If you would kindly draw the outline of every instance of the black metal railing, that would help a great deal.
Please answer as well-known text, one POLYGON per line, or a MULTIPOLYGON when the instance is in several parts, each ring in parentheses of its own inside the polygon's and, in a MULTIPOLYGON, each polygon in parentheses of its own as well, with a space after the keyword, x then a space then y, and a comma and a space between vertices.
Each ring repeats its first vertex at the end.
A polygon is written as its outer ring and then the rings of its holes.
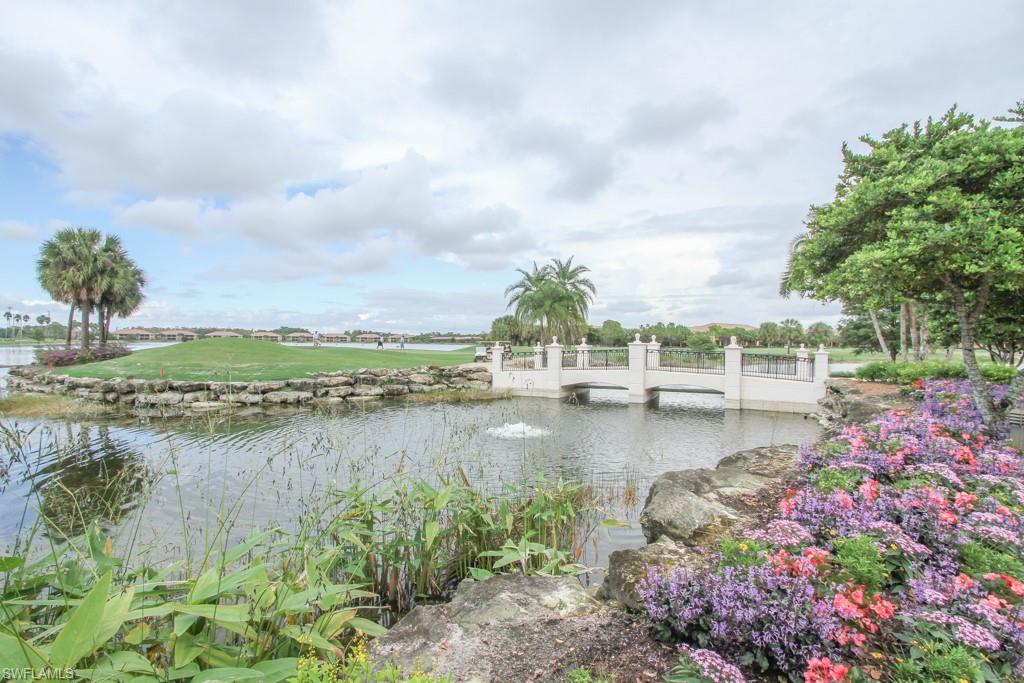
POLYGON ((813 360, 796 356, 748 353, 744 353, 742 357, 742 375, 751 376, 809 382, 813 381, 813 360))
POLYGON ((725 374, 725 354, 721 352, 697 351, 693 350, 672 348, 670 349, 649 349, 647 356, 647 370, 655 369, 668 371, 687 372, 702 374, 725 374))
POLYGON ((587 351, 567 350, 563 349, 561 359, 561 366, 564 368, 576 368, 583 358, 583 354, 587 351))
POLYGON ((584 366, 589 368, 598 369, 628 369, 629 365, 629 349, 598 349, 580 352, 588 355, 584 362, 584 366))
POLYGON ((547 367, 546 357, 546 353, 535 354, 532 350, 525 352, 515 352, 508 354, 502 355, 501 369, 511 371, 540 370, 547 367), (539 358, 540 364, 536 363, 539 358))

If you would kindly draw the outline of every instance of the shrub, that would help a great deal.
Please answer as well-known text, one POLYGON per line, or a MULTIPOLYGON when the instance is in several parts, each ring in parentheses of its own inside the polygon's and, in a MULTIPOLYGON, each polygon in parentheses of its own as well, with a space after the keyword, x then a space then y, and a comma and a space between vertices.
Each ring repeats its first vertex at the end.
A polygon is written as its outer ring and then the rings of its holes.
MULTIPOLYGON (((962 363, 939 361, 925 361, 909 363, 874 361, 859 367, 855 372, 855 377, 860 380, 883 382, 907 385, 923 380, 936 379, 966 379, 966 370, 962 363)), ((1012 381, 1016 374, 1016 368, 1006 365, 986 364, 981 366, 982 375, 990 382, 1005 383, 1012 381)))
POLYGON ((125 346, 117 344, 109 344, 88 349, 56 347, 38 350, 35 356, 35 360, 37 364, 49 367, 60 367, 112 359, 128 355, 132 352, 125 346))
POLYGON ((925 640, 912 647, 907 657, 896 665, 891 679, 893 683, 960 683, 964 681, 973 682, 982 680, 982 662, 975 651, 963 646, 925 640))
POLYGON ((862 584, 872 592, 877 592, 882 585, 885 577, 886 566, 883 561, 882 555, 875 540, 869 536, 862 534, 850 538, 846 538, 836 542, 835 559, 837 564, 853 583, 862 584))

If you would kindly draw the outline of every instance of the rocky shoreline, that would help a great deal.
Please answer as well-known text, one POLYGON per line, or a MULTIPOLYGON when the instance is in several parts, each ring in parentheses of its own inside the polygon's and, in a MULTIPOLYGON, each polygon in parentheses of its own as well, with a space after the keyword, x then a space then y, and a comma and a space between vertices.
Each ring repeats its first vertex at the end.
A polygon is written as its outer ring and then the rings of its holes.
POLYGON ((163 414, 200 413, 245 408, 292 406, 330 407, 419 394, 466 389, 489 390, 491 386, 491 373, 480 366, 429 367, 406 369, 364 369, 315 374, 306 377, 283 380, 242 382, 213 381, 76 378, 51 372, 36 366, 19 366, 8 371, 7 391, 66 396, 142 412, 152 411, 163 414))

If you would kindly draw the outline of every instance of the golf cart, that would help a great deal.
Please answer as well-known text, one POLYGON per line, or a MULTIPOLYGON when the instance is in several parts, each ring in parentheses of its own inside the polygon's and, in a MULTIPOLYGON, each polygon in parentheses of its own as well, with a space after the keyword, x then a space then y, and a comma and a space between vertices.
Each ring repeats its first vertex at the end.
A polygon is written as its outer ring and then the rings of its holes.
POLYGON ((497 341, 492 343, 476 347, 474 361, 477 362, 490 362, 492 359, 492 351, 495 346, 500 346, 502 350, 502 357, 507 358, 512 357, 511 342, 507 341, 497 341))

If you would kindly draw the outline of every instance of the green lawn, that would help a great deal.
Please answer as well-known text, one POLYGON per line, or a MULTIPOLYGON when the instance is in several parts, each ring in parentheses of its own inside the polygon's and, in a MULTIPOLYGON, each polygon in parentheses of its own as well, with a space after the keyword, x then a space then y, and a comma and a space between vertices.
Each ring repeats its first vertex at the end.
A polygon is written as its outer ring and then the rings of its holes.
POLYGON ((135 352, 122 358, 59 369, 53 372, 79 377, 131 377, 143 379, 208 380, 233 381, 268 380, 305 377, 309 372, 347 370, 362 368, 405 368, 432 365, 450 366, 473 361, 474 348, 468 347, 453 351, 384 350, 326 347, 291 347, 273 343, 238 339, 205 339, 135 352))

